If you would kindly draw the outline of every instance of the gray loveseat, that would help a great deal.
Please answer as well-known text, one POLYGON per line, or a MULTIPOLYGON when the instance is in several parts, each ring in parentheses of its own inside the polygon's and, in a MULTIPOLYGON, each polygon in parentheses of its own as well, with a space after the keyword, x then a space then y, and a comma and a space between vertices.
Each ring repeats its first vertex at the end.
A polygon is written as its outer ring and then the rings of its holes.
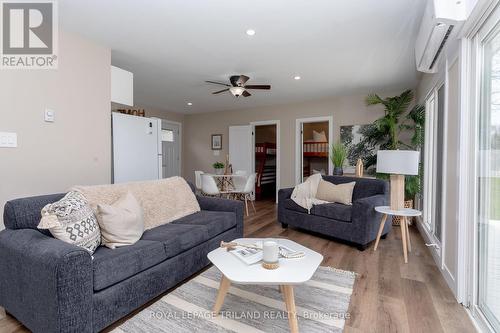
POLYGON ((0 305, 32 331, 37 332, 97 332, 183 281, 209 264, 207 253, 218 247, 221 241, 229 241, 243 236, 243 206, 241 202, 215 198, 197 197, 202 211, 161 226, 146 231, 138 242, 133 245, 112 250, 104 247, 99 247, 92 257, 86 250, 53 238, 47 230, 37 230, 41 209, 47 204, 61 199, 65 194, 54 194, 13 200, 6 203, 4 213, 5 230, 0 232, 0 305))
MULTIPOLYGON (((360 250, 364 250, 371 241, 375 240, 382 215, 374 210, 375 206, 389 205, 389 187, 386 181, 375 179, 334 176, 323 176, 324 180, 337 184, 355 181, 356 183, 354 188, 352 206, 338 203, 331 203, 313 206, 309 214, 305 209, 298 205, 290 198, 294 188, 281 189, 279 193, 278 212, 278 221, 283 227, 292 226, 311 231, 356 245, 360 250)), ((384 239, 391 229, 391 223, 386 223, 383 232, 384 239)))

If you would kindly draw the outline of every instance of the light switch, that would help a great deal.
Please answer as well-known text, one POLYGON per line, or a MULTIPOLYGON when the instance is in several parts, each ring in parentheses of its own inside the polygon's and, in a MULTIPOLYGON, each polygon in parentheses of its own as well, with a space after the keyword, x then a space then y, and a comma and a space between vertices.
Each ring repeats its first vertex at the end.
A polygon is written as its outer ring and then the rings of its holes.
POLYGON ((17 134, 15 133, 4 132, 0 132, 0 147, 9 148, 13 148, 17 147, 17 134))
POLYGON ((55 116, 55 112, 53 110, 49 109, 45 109, 44 118, 45 121, 48 122, 54 122, 55 116))

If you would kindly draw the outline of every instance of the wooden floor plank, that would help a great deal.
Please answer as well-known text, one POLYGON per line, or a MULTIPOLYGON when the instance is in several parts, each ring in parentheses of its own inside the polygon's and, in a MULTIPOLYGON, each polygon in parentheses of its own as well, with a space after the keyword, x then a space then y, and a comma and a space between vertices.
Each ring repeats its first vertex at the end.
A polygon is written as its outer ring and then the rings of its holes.
MULTIPOLYGON (((358 275, 349 309, 350 318, 346 322, 344 333, 362 333, 419 332, 428 333, 451 332, 474 332, 474 328, 463 307, 458 304, 436 266, 432 257, 415 227, 410 228, 413 250, 409 255, 409 263, 405 265, 402 258, 401 239, 399 229, 394 229, 385 240, 381 240, 377 251, 373 252, 373 245, 362 253, 354 247, 314 234, 291 228, 283 229, 277 221, 276 203, 269 201, 256 202, 257 213, 250 211, 250 216, 245 217, 245 237, 283 237, 291 239, 322 253, 324 257, 323 265, 356 272, 358 275)), ((8 314, 2 318, 0 310, 0 333, 27 332, 26 328, 8 314)), ((112 330, 118 323, 109 327, 106 331, 112 330)), ((143 306, 146 307, 152 304, 155 300, 143 306)))

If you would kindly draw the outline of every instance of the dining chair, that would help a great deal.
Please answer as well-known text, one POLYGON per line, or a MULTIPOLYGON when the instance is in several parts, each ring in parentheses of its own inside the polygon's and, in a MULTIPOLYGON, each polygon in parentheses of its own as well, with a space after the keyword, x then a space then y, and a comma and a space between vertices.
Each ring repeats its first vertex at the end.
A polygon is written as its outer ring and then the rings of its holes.
POLYGON ((244 170, 238 170, 234 172, 234 177, 232 177, 233 184, 234 190, 238 191, 242 191, 244 188, 246 184, 248 176, 248 172, 244 170))
POLYGON ((221 193, 214 179, 211 175, 203 174, 201 176, 201 190, 204 195, 213 196, 219 196, 222 194, 221 193))
POLYGON ((252 194, 255 189, 255 185, 256 175, 257 174, 253 173, 249 175, 243 188, 239 189, 235 189, 235 190, 231 192, 236 195, 240 200, 244 200, 245 202, 246 213, 248 217, 249 215, 248 204, 248 201, 250 201, 252 205, 254 212, 256 212, 256 209, 254 203, 252 199, 252 194))
POLYGON ((202 171, 195 171, 195 185, 197 192, 201 192, 202 190, 202 181, 201 176, 205 173, 202 171))

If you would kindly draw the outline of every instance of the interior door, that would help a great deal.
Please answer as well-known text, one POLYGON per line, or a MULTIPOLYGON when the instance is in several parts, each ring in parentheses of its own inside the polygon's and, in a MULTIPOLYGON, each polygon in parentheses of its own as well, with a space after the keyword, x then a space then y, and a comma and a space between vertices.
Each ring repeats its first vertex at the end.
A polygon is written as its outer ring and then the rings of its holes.
POLYGON ((162 121, 161 141, 162 143, 162 177, 167 178, 180 175, 180 141, 179 135, 180 133, 179 124, 169 122, 165 121, 162 121))
POLYGON ((240 170, 246 171, 247 173, 251 173, 253 171, 252 162, 252 155, 254 154, 254 150, 252 146, 253 139, 252 136, 252 125, 246 125, 242 126, 229 126, 229 160, 232 165, 233 171, 240 170))

